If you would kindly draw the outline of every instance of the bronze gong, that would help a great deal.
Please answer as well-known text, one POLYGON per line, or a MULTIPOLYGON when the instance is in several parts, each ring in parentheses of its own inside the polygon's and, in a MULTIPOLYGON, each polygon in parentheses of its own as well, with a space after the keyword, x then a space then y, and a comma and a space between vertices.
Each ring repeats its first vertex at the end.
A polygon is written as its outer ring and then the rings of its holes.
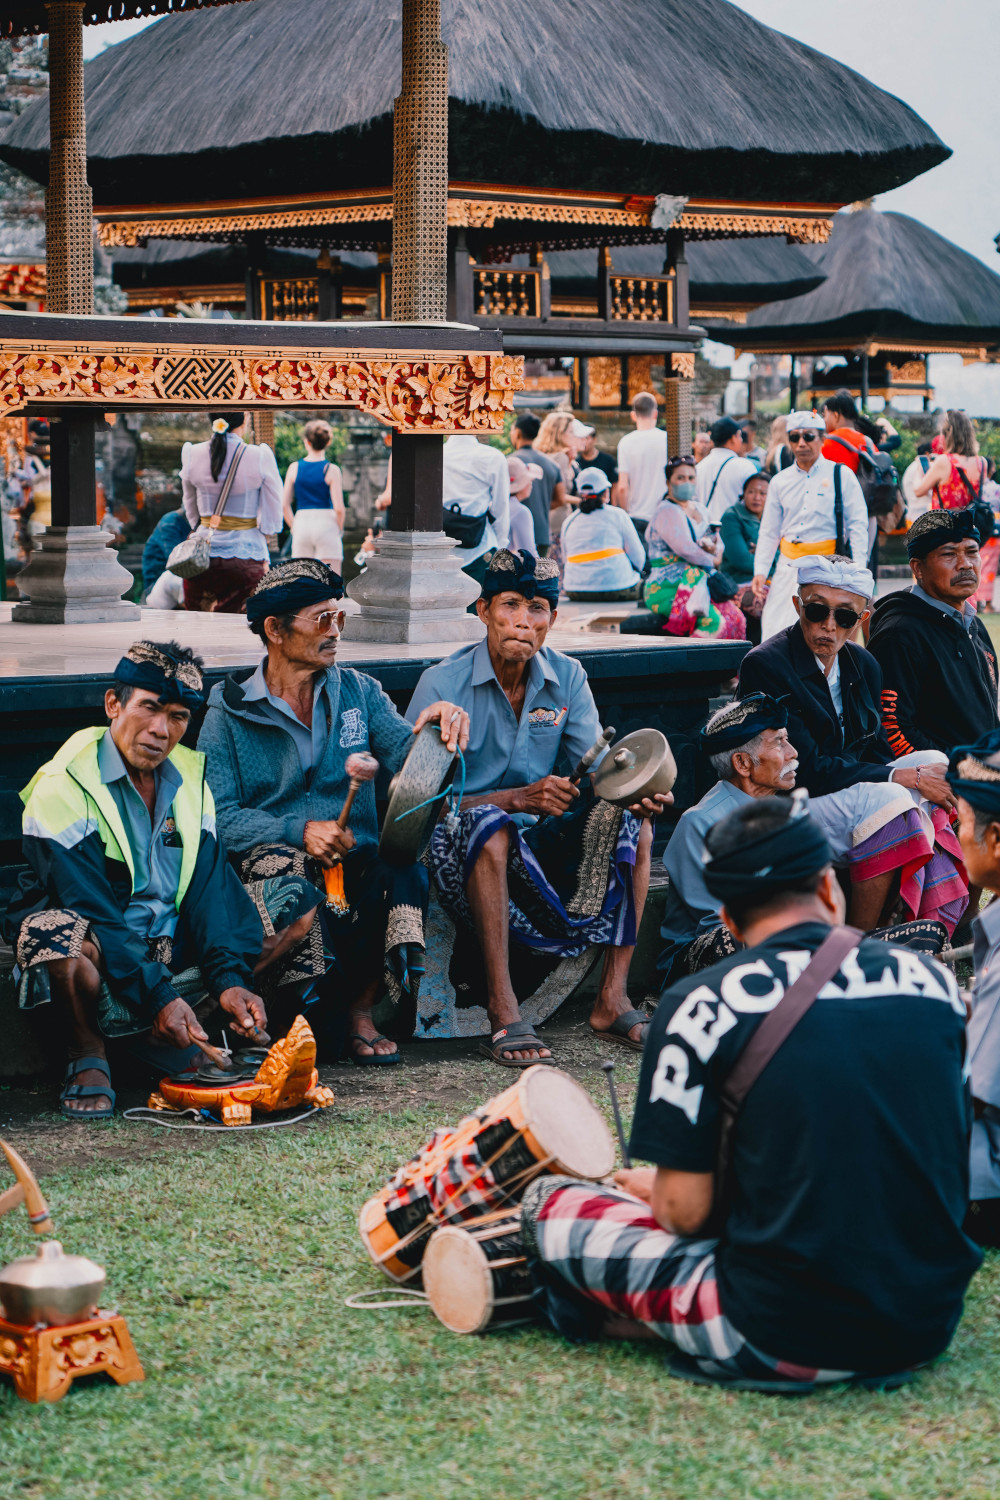
POLYGON ((389 788, 390 798, 378 848, 382 857, 393 863, 412 863, 416 861, 441 811, 443 799, 438 796, 450 783, 455 773, 457 755, 448 751, 436 724, 427 724, 417 735, 402 767, 392 779, 389 788))
POLYGON ((593 785, 596 796, 621 807, 627 807, 643 798, 671 791, 677 776, 677 767, 666 736, 660 730, 644 728, 626 735, 609 749, 593 777, 593 785))

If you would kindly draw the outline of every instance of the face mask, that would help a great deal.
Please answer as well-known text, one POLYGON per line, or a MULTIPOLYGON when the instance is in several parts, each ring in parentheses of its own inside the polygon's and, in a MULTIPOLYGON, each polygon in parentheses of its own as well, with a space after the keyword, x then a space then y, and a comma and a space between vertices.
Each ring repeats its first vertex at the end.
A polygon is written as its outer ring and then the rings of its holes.
POLYGON ((673 485, 673 493, 676 499, 683 502, 687 502, 694 499, 696 491, 696 484, 692 482, 682 482, 673 485))

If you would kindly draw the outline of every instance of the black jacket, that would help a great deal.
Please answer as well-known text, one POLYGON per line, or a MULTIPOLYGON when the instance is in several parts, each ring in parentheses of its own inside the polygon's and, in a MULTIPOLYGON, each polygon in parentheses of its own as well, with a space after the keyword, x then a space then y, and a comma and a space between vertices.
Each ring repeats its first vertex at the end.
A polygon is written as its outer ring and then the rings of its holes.
POLYGON ((839 655, 844 724, 842 731, 825 677, 808 648, 798 622, 750 651, 742 660, 736 697, 741 698, 760 690, 776 698, 788 697, 788 737, 800 755, 797 784, 814 796, 825 795, 862 782, 888 781, 893 757, 882 728, 880 714, 881 672, 875 660, 863 648, 846 643, 839 655))
POLYGON ((913 595, 909 589, 890 594, 875 605, 868 648, 880 665, 883 681, 881 704, 883 725, 894 756, 901 756, 912 750, 937 749, 948 753, 955 745, 971 743, 1000 725, 997 706, 998 684, 997 657, 987 632, 978 616, 973 621, 971 638, 958 621, 913 595))

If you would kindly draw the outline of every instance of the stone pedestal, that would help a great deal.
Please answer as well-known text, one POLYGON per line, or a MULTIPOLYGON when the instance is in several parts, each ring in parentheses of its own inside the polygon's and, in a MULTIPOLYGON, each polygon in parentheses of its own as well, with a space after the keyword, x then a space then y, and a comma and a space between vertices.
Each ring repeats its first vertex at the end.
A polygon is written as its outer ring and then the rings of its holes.
POLYGON ((137 620, 141 617, 139 607, 122 599, 122 594, 132 586, 132 575, 120 564, 114 551, 108 545, 111 536, 98 525, 51 526, 35 540, 35 548, 26 566, 18 576, 18 589, 24 598, 12 611, 12 622, 66 624, 137 620))
POLYGON ((376 553, 362 574, 346 586, 349 596, 361 605, 361 614, 347 617, 343 636, 349 640, 391 644, 453 641, 457 644, 482 638, 485 629, 476 616, 466 613, 467 606, 479 595, 479 586, 463 572, 456 542, 442 531, 388 532, 379 537, 376 553))

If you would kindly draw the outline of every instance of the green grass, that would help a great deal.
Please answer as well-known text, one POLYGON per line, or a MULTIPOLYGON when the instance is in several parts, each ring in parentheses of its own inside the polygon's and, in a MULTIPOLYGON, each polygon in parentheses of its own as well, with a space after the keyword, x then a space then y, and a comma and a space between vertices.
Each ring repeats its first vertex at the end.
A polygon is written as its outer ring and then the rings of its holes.
MULTIPOLYGON (((108 1291, 127 1316, 147 1381, 119 1389, 99 1380, 82 1381, 56 1406, 28 1406, 0 1381, 0 1498, 55 1500, 210 1500, 233 1496, 310 1500, 320 1497, 480 1497, 498 1500, 629 1497, 779 1500, 978 1500, 999 1490, 1000 1278, 995 1260, 976 1278, 953 1350, 911 1388, 888 1396, 846 1391, 793 1400, 696 1389, 667 1378, 658 1346, 570 1346, 538 1328, 463 1340, 444 1331, 427 1311, 362 1312, 343 1307, 348 1292, 385 1284, 363 1254, 354 1224, 359 1204, 443 1117, 440 1106, 387 1111, 367 1106, 339 1108, 306 1129, 167 1149, 150 1129, 152 1157, 131 1161, 138 1128, 116 1123, 103 1133, 105 1159, 46 1177, 45 1187, 65 1248, 89 1254, 109 1268, 108 1291)), ((0 1222, 0 1260, 26 1251, 28 1232, 20 1211, 0 1222)))

